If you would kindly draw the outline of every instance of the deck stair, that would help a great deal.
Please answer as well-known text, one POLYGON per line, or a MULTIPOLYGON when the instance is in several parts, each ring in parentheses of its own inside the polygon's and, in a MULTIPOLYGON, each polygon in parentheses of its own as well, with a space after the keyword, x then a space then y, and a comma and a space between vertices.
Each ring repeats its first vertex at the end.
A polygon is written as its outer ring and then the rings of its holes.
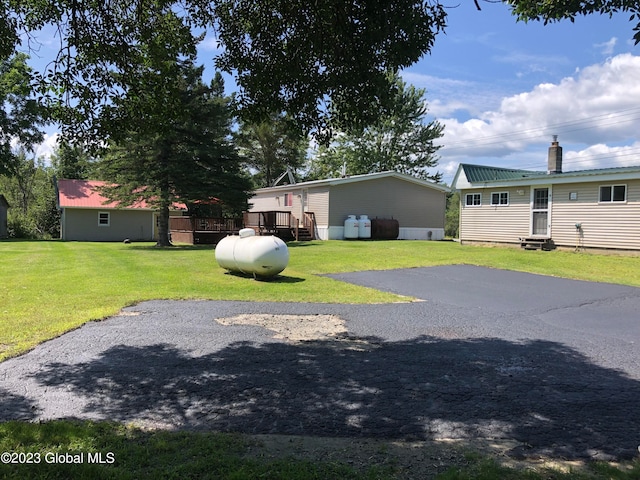
MULTIPOLYGON (((310 232, 309 228, 303 227, 299 227, 298 230, 298 241, 309 241, 313 240, 313 236, 311 230, 310 232)), ((295 237, 295 232, 294 235, 295 237)))
POLYGON ((550 251, 555 247, 551 238, 531 237, 519 237, 521 247, 526 250, 536 250, 540 249, 544 251, 550 251))

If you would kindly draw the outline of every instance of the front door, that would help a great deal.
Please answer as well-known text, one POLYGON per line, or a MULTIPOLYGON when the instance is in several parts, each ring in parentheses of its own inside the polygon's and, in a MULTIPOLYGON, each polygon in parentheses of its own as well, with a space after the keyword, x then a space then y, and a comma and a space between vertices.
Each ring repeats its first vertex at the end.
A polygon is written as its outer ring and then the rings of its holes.
POLYGON ((550 211, 550 189, 546 187, 544 188, 534 188, 532 192, 532 213, 531 217, 532 219, 531 232, 533 236, 541 236, 545 237, 549 236, 549 231, 550 227, 549 223, 550 211))

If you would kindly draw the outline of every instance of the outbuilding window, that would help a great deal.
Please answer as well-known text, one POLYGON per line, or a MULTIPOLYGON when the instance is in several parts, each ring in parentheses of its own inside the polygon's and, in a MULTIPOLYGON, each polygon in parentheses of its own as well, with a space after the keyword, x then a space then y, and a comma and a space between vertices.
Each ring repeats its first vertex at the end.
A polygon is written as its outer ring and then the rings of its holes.
POLYGON ((98 226, 106 226, 106 227, 110 226, 110 212, 98 212, 98 226))
POLYGON ((465 205, 468 206, 480 206, 481 204, 481 194, 479 193, 472 193, 470 194, 466 194, 465 197, 465 205))
POLYGON ((626 185, 608 185, 606 186, 600 186, 599 203, 621 202, 626 202, 626 185))
POLYGON ((508 205, 509 203, 509 193, 507 192, 493 192, 491 195, 491 205, 495 206, 500 205, 508 205))

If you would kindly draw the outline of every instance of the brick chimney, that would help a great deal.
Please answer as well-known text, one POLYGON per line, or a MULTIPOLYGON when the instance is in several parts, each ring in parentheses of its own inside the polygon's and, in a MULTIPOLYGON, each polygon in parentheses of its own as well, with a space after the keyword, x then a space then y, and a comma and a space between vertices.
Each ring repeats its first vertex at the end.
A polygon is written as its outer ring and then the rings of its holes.
POLYGON ((562 148, 559 144, 557 135, 553 135, 553 140, 549 148, 548 155, 548 174, 555 174, 562 173, 562 148))

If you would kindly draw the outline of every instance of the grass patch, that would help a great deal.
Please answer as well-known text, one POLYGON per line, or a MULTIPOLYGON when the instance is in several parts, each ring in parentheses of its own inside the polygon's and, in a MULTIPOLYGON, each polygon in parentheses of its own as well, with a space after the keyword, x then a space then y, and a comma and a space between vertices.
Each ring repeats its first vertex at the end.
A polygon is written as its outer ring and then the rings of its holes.
POLYGON ((257 478, 280 479, 322 479, 329 478, 358 479, 391 478, 374 466, 361 473, 342 463, 316 462, 287 459, 264 461, 244 457, 249 443, 245 436, 230 434, 156 431, 151 432, 112 423, 55 421, 36 425, 27 423, 9 422, 0 425, 0 452, 12 452, 15 460, 24 459, 22 464, 0 462, 0 478, 15 479, 123 479, 253 479, 257 478))
POLYGON ((610 465, 604 462, 592 462, 578 468, 553 468, 549 467, 527 468, 514 468, 502 465, 493 459, 482 456, 476 456, 476 461, 469 466, 461 468, 453 467, 444 473, 437 476, 438 480, 562 480, 635 480, 640 478, 640 462, 636 461, 617 466, 610 465))
MULTIPOLYGON (((263 457, 248 454, 249 450, 255 450, 255 441, 248 436, 205 432, 148 431, 115 423, 96 422, 55 421, 37 424, 18 422, 0 423, 0 452, 11 452, 16 463, 0 462, 0 479, 115 479, 119 480, 148 479, 254 479, 259 478, 288 480, 335 479, 400 479, 412 472, 411 464, 395 458, 380 464, 374 461, 358 468, 341 461, 339 452, 329 461, 303 459, 290 456, 281 458, 263 457)), ((615 466, 601 462, 591 463, 573 470, 544 467, 523 469, 505 466, 483 455, 470 453, 463 459, 451 460, 463 464, 423 478, 434 478, 438 480, 611 480, 634 480, 640 477, 640 461, 615 466)), ((407 455, 414 458, 415 451, 407 455)))

